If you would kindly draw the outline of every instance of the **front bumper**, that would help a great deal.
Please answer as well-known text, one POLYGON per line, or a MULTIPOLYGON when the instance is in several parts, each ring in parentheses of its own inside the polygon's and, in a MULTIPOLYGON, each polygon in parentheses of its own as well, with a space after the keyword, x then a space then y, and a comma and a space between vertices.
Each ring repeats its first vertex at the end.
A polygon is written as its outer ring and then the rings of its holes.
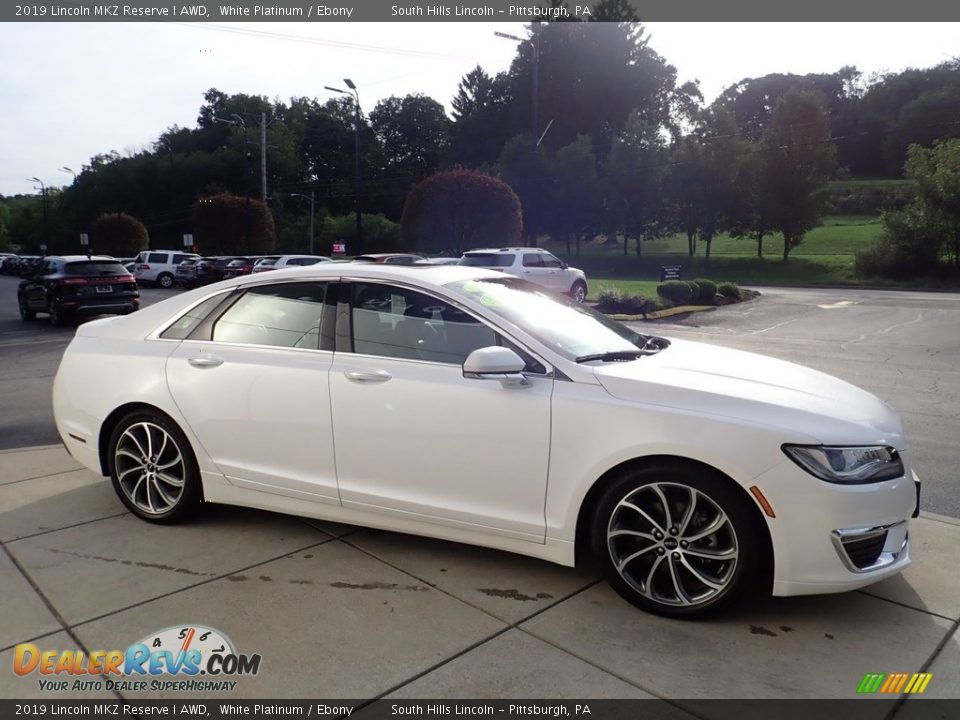
POLYGON ((786 460, 753 481, 770 503, 777 517, 766 518, 774 549, 774 571, 773 594, 781 596, 841 592, 863 587, 900 572, 910 564, 909 521, 918 505, 917 478, 909 467, 903 477, 875 484, 847 485, 828 483, 813 477, 790 461, 786 460))

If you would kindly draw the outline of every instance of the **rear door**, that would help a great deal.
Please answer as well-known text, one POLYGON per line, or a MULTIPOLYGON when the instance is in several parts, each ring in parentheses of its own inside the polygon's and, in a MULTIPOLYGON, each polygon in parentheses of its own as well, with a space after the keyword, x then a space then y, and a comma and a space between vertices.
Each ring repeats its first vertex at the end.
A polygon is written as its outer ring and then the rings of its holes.
POLYGON ((167 376, 171 393, 206 452, 232 484, 249 489, 330 504, 339 504, 333 449, 329 391, 329 370, 332 360, 335 305, 327 304, 329 283, 321 282, 268 283, 236 295, 194 330, 167 359, 167 376))

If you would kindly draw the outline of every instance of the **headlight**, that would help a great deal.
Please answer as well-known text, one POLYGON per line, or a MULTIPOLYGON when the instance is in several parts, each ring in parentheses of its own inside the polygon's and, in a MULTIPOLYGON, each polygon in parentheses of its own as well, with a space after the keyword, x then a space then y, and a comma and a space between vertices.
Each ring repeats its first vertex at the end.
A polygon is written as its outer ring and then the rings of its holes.
POLYGON ((878 482, 900 477, 904 474, 904 468, 901 458, 895 449, 883 446, 845 447, 784 445, 783 450, 789 458, 802 468, 816 477, 832 483, 855 484, 878 482))

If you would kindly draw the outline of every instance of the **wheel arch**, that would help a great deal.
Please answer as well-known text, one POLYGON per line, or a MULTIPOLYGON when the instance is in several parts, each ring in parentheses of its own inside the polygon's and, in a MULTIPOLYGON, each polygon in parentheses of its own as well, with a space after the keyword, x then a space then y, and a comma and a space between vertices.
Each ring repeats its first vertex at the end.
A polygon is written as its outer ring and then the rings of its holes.
POLYGON ((628 469, 636 469, 659 464, 666 464, 693 469, 705 470, 719 478, 738 495, 748 508, 761 542, 761 559, 762 576, 759 580, 758 586, 769 592, 772 588, 774 573, 774 556, 770 529, 762 510, 753 496, 743 486, 721 470, 704 462, 681 456, 664 454, 633 458, 622 462, 609 469, 596 479, 587 492, 581 504, 577 519, 575 540, 576 566, 582 567, 588 564, 592 558, 590 520, 592 513, 604 490, 610 482, 628 469))
POLYGON ((133 412, 142 411, 148 411, 161 415, 183 431, 179 423, 166 412, 154 405, 142 402, 130 402, 117 407, 106 417, 101 425, 98 438, 98 454, 101 472, 104 477, 109 477, 108 446, 112 435, 119 422, 126 416, 133 412))

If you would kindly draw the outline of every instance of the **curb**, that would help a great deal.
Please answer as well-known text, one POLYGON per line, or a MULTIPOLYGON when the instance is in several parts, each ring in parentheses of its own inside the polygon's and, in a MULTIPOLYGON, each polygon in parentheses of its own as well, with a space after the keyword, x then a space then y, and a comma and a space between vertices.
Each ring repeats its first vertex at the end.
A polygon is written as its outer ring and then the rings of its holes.
POLYGON ((644 314, 631 315, 623 314, 609 314, 608 316, 617 321, 626 321, 655 320, 670 317, 676 315, 717 310, 717 306, 681 306, 644 314))

